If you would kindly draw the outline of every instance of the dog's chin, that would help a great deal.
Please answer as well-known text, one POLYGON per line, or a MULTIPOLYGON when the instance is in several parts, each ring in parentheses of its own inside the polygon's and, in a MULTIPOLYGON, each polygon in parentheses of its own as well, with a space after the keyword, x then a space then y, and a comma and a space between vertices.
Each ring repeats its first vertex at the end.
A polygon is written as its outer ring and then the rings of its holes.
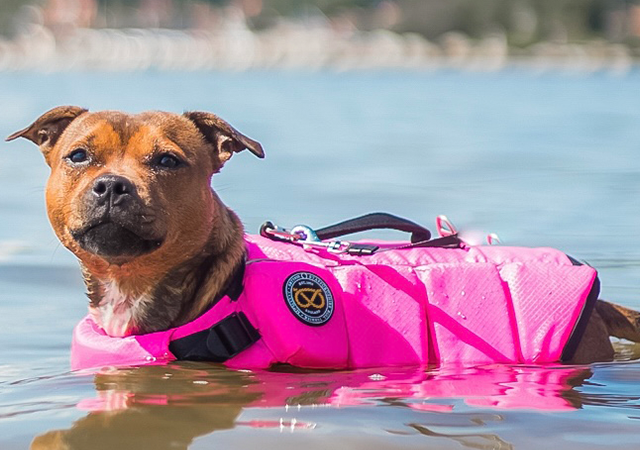
POLYGON ((82 249, 92 254, 96 255, 113 264, 123 264, 137 257, 148 254, 158 249, 163 243, 163 239, 150 238, 144 237, 127 227, 111 222, 104 222, 84 228, 80 230, 72 232, 72 236, 82 249))

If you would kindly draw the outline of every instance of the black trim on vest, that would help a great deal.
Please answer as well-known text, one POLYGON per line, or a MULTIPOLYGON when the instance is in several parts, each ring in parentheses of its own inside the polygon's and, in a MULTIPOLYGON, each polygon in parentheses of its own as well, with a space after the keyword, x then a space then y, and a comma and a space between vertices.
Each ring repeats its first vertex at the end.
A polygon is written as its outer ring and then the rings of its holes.
POLYGON ((584 264, 576 259, 569 255, 564 255, 569 259, 572 264, 572 265, 576 266, 580 266, 584 265, 584 264))
POLYGON ((242 262, 238 268, 234 271, 222 292, 222 295, 218 298, 217 298, 215 303, 218 303, 222 297, 226 296, 233 300, 234 302, 240 298, 240 294, 244 291, 244 272, 247 266, 246 258, 242 258, 242 262))
POLYGON ((244 256, 242 261, 238 267, 234 271, 219 295, 214 300, 211 305, 212 307, 225 296, 229 297, 233 301, 237 301, 244 289, 244 279, 246 264, 244 256))
POLYGON ((240 312, 229 315, 208 329, 184 337, 170 342, 169 349, 178 360, 201 361, 206 361, 222 363, 242 352, 260 339, 260 334, 251 324, 244 313, 240 312))
MULTIPOLYGON (((588 295, 581 313, 564 348, 560 358, 560 362, 568 362, 572 359, 583 336, 590 318, 599 296, 600 290, 600 281, 597 274, 588 295)), ((581 266, 583 264, 571 257, 571 256, 566 255, 574 266, 581 266)))

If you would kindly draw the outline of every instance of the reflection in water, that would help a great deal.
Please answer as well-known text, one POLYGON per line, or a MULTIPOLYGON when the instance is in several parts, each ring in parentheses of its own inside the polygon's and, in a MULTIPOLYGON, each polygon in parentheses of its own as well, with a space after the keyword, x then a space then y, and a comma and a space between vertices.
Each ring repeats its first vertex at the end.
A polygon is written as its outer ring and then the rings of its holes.
MULTIPOLYGON (((107 370, 95 376, 96 397, 80 401, 76 407, 88 413, 67 430, 50 431, 34 438, 32 449, 184 449, 197 437, 236 427, 295 429, 315 430, 317 424, 293 420, 238 420, 243 410, 314 406, 337 407, 374 406, 407 408, 419 413, 430 413, 429 418, 439 417, 438 423, 407 423, 406 429, 387 433, 403 434, 409 432, 434 437, 450 439, 470 448, 512 448, 495 433, 451 432, 452 424, 443 423, 461 400, 471 406, 504 410, 518 409, 552 411, 568 411, 581 407, 580 394, 572 388, 581 385, 592 374, 588 368, 563 366, 535 367, 496 365, 472 368, 427 371, 416 369, 387 369, 377 372, 370 370, 343 372, 304 372, 298 371, 240 372, 203 364, 182 363, 166 366, 152 366, 121 370, 107 370)), ((487 422, 502 421, 502 415, 497 414, 476 414, 464 420, 476 428, 485 428, 487 422)))
POLYGON ((195 437, 216 431, 233 428, 237 417, 244 407, 259 397, 258 393, 247 391, 246 386, 252 381, 245 374, 175 367, 171 368, 157 366, 99 374, 94 378, 98 398, 79 402, 78 408, 90 410, 87 416, 79 420, 68 430, 52 431, 35 438, 32 444, 33 449, 161 449, 186 449, 195 437))

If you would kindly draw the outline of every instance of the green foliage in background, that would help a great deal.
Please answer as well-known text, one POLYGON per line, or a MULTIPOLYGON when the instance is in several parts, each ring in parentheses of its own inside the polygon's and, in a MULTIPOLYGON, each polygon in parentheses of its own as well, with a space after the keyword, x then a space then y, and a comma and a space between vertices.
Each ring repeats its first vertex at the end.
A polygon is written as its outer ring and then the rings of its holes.
MULTIPOLYGON (((513 45, 528 45, 536 41, 560 39, 572 41, 602 37, 611 38, 610 22, 613 13, 618 12, 624 13, 631 4, 640 4, 640 0, 395 0, 403 11, 402 20, 393 28, 400 32, 417 32, 430 39, 434 39, 449 31, 458 31, 477 38, 492 32, 497 31, 505 33, 513 45)), ((355 8, 361 10, 377 6, 382 0, 264 0, 265 6, 277 10, 280 14, 289 15, 296 14, 305 8, 316 7, 328 15, 355 8)))

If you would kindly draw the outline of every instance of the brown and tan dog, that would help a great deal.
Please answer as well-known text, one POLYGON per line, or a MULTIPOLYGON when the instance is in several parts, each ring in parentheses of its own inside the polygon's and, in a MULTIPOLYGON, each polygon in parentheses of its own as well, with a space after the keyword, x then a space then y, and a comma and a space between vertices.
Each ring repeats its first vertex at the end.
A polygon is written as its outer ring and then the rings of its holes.
MULTIPOLYGON (((97 323, 111 336, 147 333, 185 324, 202 314, 224 288, 244 257, 243 226, 237 216, 221 202, 211 187, 211 178, 234 153, 247 149, 260 158, 265 157, 261 145, 240 133, 213 113, 191 112, 180 115, 163 112, 148 112, 132 115, 114 111, 90 112, 80 107, 62 106, 47 112, 26 128, 11 135, 7 140, 24 137, 39 145, 51 172, 46 189, 46 201, 49 218, 60 241, 79 258, 87 286, 90 311, 97 323)), ((640 342, 640 313, 599 300, 573 362, 607 361, 614 357, 609 335, 640 342)))

